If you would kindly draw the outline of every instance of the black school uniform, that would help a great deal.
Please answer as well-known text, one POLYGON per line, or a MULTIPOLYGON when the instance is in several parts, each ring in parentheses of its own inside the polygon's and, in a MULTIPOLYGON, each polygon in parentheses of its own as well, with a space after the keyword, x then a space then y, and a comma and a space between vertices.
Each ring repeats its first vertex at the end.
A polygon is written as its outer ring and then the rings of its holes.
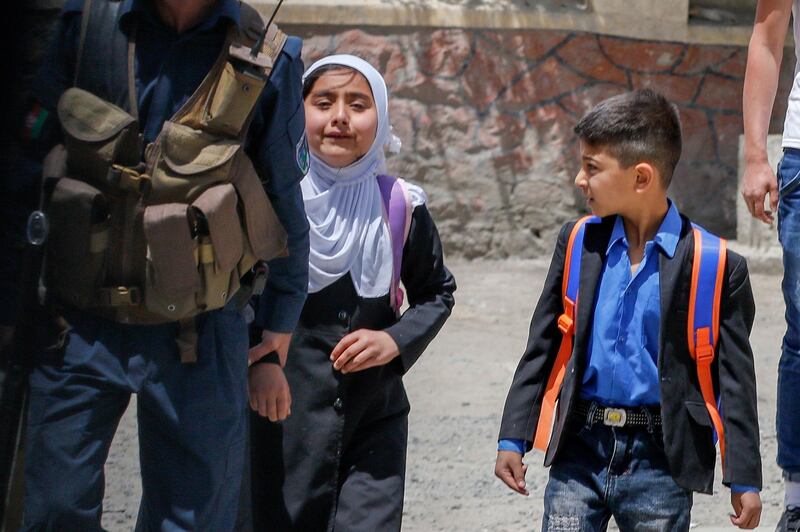
POLYGON ((286 421, 274 424, 256 414, 251 415, 252 500, 255 531, 383 531, 400 530, 402 516, 409 403, 401 379, 441 328, 453 307, 454 278, 444 265, 440 239, 434 223, 425 205, 414 208, 408 239, 404 247, 401 276, 410 306, 398 321, 388 295, 376 298, 359 297, 348 274, 317 293, 309 294, 291 344, 285 371, 292 393, 292 413, 286 421), (334 369, 329 357, 335 345, 347 334, 361 328, 387 331, 398 344, 400 355, 387 365, 344 375, 334 369))

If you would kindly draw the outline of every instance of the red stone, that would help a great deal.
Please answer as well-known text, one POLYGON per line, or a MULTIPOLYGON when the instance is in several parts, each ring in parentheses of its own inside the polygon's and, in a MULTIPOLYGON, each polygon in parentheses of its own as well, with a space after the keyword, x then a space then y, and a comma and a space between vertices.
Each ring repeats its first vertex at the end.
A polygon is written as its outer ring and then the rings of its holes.
POLYGON ((627 78, 625 71, 613 65, 599 49, 596 36, 588 34, 579 34, 558 50, 557 55, 572 67, 591 79, 627 85, 627 78))
POLYGON ((414 99, 426 104, 444 104, 457 106, 465 105, 461 90, 461 82, 457 79, 443 79, 424 75, 418 71, 410 71, 415 77, 401 79, 397 76, 392 76, 394 82, 389 85, 390 97, 400 97, 414 99))
POLYGON ((678 61, 684 45, 680 44, 601 36, 598 40, 600 47, 613 63, 621 68, 644 72, 656 73, 669 71, 678 61))
POLYGON ((610 97, 626 92, 628 88, 604 83, 600 84, 588 85, 579 88, 564 96, 559 101, 566 109, 574 115, 575 122, 597 104, 602 101, 610 97))
POLYGON ((418 61, 419 69, 430 75, 453 77, 459 75, 464 69, 471 53, 470 36, 463 30, 442 29, 427 33, 416 33, 415 38, 419 42, 418 61))
POLYGON ((686 162, 707 161, 712 161, 716 159, 716 155, 714 145, 713 130, 706 114, 703 110, 699 109, 683 107, 679 107, 682 133, 683 146, 681 160, 686 162))
POLYGON ((395 65, 400 64, 404 65, 406 60, 403 56, 403 50, 389 37, 371 34, 361 30, 349 30, 341 34, 335 47, 336 53, 356 55, 368 62, 383 74, 389 73, 388 66, 390 62, 395 65))
POLYGON ((729 58, 735 49, 731 47, 723 46, 689 45, 683 58, 673 72, 683 74, 695 74, 707 72, 722 64, 729 58))
POLYGON ((418 118, 417 123, 416 151, 423 156, 436 157, 443 155, 445 151, 461 156, 476 149, 475 140, 475 133, 478 127, 478 120, 474 110, 465 106, 456 107, 443 105, 429 105, 418 118))
POLYGON ((697 104, 712 109, 721 109, 741 112, 742 104, 742 89, 743 83, 739 80, 732 80, 712 74, 705 76, 703 85, 696 101, 697 104))
POLYGON ((501 56, 494 54, 488 49, 478 47, 462 78, 464 93, 469 102, 481 112, 485 111, 495 100, 500 92, 508 86, 526 67, 524 62, 505 56, 501 56))
POLYGON ((726 61, 714 70, 720 73, 743 79, 745 74, 747 59, 747 49, 743 47, 737 49, 735 53, 726 61))
POLYGON ((316 35, 304 38, 303 43, 302 57, 306 66, 309 66, 323 57, 330 55, 334 52, 330 49, 331 41, 331 35, 316 35))
POLYGON ((539 134, 540 139, 553 139, 559 137, 568 137, 573 135, 572 129, 577 120, 557 104, 553 103, 539 107, 526 113, 527 122, 532 128, 536 129, 539 134))
POLYGON ((512 114, 500 113, 495 110, 483 120, 478 131, 478 142, 486 149, 499 148, 506 150, 518 145, 522 142, 526 126, 525 120, 516 115, 512 114))
POLYGON ((573 72, 564 66, 556 59, 551 57, 525 74, 506 91, 498 100, 498 106, 503 110, 511 111, 524 110, 540 102, 556 98, 564 94, 568 94, 586 83, 586 79, 573 72))
POLYGON ((634 73, 632 76, 633 89, 649 88, 662 94, 673 102, 686 104, 692 102, 699 86, 701 79, 700 77, 687 77, 668 74, 638 74, 634 73))
POLYGON ((391 97, 389 104, 389 116, 396 135, 400 138, 403 144, 403 152, 407 152, 414 143, 415 128, 414 124, 418 117, 425 113, 425 107, 416 101, 397 97, 391 97))
POLYGON ((518 57, 530 60, 538 60, 567 38, 568 32, 556 31, 536 30, 538 31, 489 31, 480 33, 480 37, 476 41, 476 49, 489 48, 495 48, 495 50, 486 52, 492 54, 509 53, 518 57))
POLYGON ((738 163, 739 137, 743 132, 743 122, 741 114, 714 114, 713 119, 717 141, 718 153, 718 157, 721 162, 732 167, 736 167, 738 163))

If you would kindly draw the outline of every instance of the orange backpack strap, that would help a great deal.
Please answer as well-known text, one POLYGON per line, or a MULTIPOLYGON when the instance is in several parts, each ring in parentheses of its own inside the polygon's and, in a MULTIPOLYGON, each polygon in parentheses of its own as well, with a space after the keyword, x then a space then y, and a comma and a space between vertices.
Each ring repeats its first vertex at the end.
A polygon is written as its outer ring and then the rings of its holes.
POLYGON ((550 440, 557 401, 566 370, 567 364, 572 354, 576 311, 577 307, 581 260, 586 223, 598 223, 600 218, 593 216, 585 216, 577 221, 571 231, 567 245, 562 284, 563 312, 558 320, 558 326, 563 336, 555 362, 547 381, 538 422, 533 442, 533 447, 542 451, 546 450, 550 440))
POLYGON ((726 251, 726 241, 693 224, 694 252, 688 318, 688 344, 691 355, 696 362, 700 390, 715 430, 715 437, 718 438, 721 458, 723 465, 725 460, 725 441, 723 424, 714 390, 714 383, 711 369, 714 359, 718 342, 720 302, 722 286, 725 273, 726 251))

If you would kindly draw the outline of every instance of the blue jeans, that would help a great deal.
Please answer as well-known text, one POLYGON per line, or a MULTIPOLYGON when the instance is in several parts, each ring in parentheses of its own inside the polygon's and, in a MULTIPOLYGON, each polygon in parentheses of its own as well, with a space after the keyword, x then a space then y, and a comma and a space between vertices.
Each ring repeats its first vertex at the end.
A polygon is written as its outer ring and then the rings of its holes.
POLYGON ((784 276, 781 284, 786 308, 785 317, 787 328, 783 341, 778 373, 777 421, 778 450, 777 462, 786 477, 800 482, 800 408, 797 408, 800 395, 800 185, 800 149, 786 149, 779 165, 777 174, 780 193, 778 213, 778 236, 783 249, 784 276))
POLYGON ((73 328, 62 359, 41 362, 31 374, 25 467, 25 502, 23 530, 100 530, 104 484, 104 466, 114 434, 132 394, 136 392, 142 488, 137 530, 204 530, 225 531, 234 529, 244 461, 246 430, 247 329, 242 316, 233 308, 204 314, 196 319, 199 342, 197 363, 181 364, 175 342, 176 324, 144 326, 119 324, 76 312, 66 315, 73 328))
POLYGON ((660 430, 656 429, 651 435, 646 428, 613 428, 597 423, 582 427, 570 436, 551 468, 544 498, 543 532, 578 531, 591 532, 605 530, 612 515, 621 531, 676 531, 689 529, 692 500, 692 493, 676 484, 668 471, 667 460, 662 447, 660 430))

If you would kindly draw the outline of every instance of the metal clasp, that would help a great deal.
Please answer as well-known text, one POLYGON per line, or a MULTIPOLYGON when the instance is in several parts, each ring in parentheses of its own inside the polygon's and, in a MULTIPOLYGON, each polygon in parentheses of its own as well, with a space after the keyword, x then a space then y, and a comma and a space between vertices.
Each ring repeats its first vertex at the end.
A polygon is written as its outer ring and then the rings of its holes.
POLYGON ((603 424, 607 426, 618 427, 623 427, 626 423, 626 412, 624 409, 608 408, 608 407, 604 409, 603 420, 603 424))

